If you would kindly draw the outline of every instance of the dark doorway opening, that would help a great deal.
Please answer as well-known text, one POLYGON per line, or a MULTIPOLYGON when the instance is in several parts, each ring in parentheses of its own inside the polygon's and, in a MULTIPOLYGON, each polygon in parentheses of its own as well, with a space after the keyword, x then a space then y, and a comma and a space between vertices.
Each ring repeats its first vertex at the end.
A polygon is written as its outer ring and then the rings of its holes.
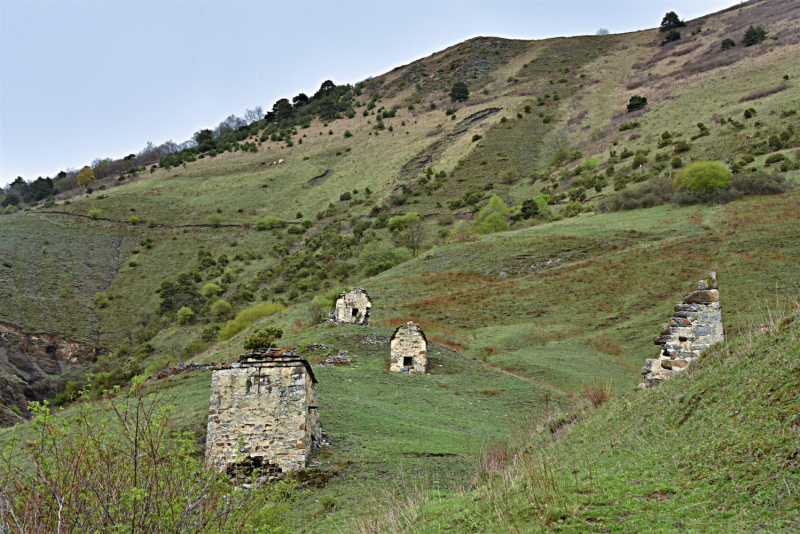
POLYGON ((266 461, 261 457, 258 456, 254 457, 249 457, 240 462, 228 466, 226 473, 229 477, 236 478, 250 478, 254 476, 280 476, 282 472, 281 468, 266 461))
POLYGON ((352 317, 354 318, 358 316, 358 310, 357 308, 353 308, 352 311, 352 317))
POLYGON ((413 358, 411 357, 403 357, 403 367, 409 367, 413 366, 413 358))

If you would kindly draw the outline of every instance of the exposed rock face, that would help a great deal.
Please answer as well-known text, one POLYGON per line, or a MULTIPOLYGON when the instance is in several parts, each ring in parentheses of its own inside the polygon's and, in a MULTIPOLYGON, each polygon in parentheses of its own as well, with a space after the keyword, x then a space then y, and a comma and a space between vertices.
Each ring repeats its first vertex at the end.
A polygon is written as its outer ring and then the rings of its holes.
POLYGON ((342 292, 336 302, 333 320, 338 323, 347 323, 363 325, 369 325, 369 316, 372 303, 366 291, 356 287, 346 292, 342 292))
POLYGON ((12 425, 29 417, 28 402, 49 399, 56 395, 55 379, 66 371, 69 365, 89 364, 96 361, 96 352, 82 345, 51 334, 28 334, 13 326, 0 323, 0 401, 12 410, 0 410, 0 427, 12 425), (17 411, 22 415, 16 416, 17 411))
POLYGON ((654 343, 662 347, 658 358, 647 359, 642 370, 644 381, 639 387, 651 387, 687 368, 692 361, 696 360, 702 351, 713 344, 724 340, 719 293, 716 273, 712 271, 707 278, 699 282, 698 290, 686 295, 682 302, 676 303, 674 316, 670 323, 661 325, 660 335, 654 337, 654 343))
POLYGON ((391 356, 390 371, 394 372, 416 374, 425 374, 427 371, 428 360, 427 359, 427 340, 421 328, 413 322, 410 321, 397 328, 390 340, 391 350, 391 356))
POLYGON ((294 352, 277 352, 273 350, 243 355, 237 363, 230 364, 230 369, 213 370, 206 448, 206 462, 223 472, 232 473, 238 465, 257 465, 266 468, 274 474, 304 468, 311 450, 322 440, 315 389, 316 382, 309 363, 294 352))

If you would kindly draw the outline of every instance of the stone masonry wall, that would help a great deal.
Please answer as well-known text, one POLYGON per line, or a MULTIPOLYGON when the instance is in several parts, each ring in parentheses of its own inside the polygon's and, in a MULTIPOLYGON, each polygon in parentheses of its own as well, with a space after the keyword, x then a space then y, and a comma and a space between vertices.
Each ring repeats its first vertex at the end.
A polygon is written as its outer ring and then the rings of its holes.
POLYGON ((706 279, 699 281, 698 290, 686 295, 682 302, 676 303, 674 309, 675 313, 670 323, 661 325, 660 335, 654 338, 654 342, 662 347, 657 358, 647 359, 642 370, 644 381, 639 387, 652 387, 684 370, 696 359, 705 348, 724 340, 718 284, 716 273, 712 271, 706 279))
POLYGON ((350 291, 342 292, 336 302, 333 320, 338 323, 347 323, 363 325, 369 325, 369 316, 372 303, 366 291, 360 288, 352 288, 350 291))
POLYGON ((206 462, 224 472, 233 465, 248 459, 261 459, 263 464, 278 467, 282 472, 304 468, 312 447, 320 442, 321 434, 315 389, 312 376, 304 360, 298 358, 291 361, 255 363, 234 363, 232 368, 213 371, 206 449, 206 462))
POLYGON ((425 374, 427 371, 428 360, 427 359, 427 341, 421 327, 410 321, 397 328, 390 341, 391 349, 391 354, 390 371, 397 372, 415 374, 425 374))

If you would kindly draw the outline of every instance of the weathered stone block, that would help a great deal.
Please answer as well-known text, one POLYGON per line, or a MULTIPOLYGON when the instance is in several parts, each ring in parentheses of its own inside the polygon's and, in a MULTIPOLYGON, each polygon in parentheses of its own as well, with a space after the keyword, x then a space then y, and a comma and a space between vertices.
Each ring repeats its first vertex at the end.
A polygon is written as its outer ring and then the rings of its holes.
POLYGON ((687 295, 684 299, 684 303, 702 303, 719 302, 719 294, 718 290, 714 289, 710 289, 708 290, 698 290, 691 293, 687 295))
POLYGON ((206 462, 224 472, 229 472, 233 466, 245 462, 253 463, 274 471, 287 471, 305 467, 305 459, 322 438, 314 384, 316 381, 308 363, 294 353, 263 355, 251 353, 242 358, 236 368, 223 368, 213 371, 206 448, 206 462))

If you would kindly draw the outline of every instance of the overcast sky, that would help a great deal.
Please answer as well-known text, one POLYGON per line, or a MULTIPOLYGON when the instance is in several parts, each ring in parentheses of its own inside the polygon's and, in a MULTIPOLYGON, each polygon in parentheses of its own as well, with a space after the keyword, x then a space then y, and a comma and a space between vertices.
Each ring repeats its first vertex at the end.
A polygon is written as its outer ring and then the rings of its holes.
POLYGON ((201 1, 16 1, 0 0, 0 186, 19 176, 29 180, 88 164, 97 157, 119 158, 142 149, 147 142, 184 141, 200 128, 212 127, 232 113, 241 116, 245 109, 260 105, 267 110, 279 98, 315 92, 323 80, 332 79, 336 84, 353 83, 385 72, 477 35, 527 39, 593 34, 602 27, 616 33, 656 27, 666 11, 673 10, 687 20, 738 3, 730 0, 650 1, 425 1, 201 1))

